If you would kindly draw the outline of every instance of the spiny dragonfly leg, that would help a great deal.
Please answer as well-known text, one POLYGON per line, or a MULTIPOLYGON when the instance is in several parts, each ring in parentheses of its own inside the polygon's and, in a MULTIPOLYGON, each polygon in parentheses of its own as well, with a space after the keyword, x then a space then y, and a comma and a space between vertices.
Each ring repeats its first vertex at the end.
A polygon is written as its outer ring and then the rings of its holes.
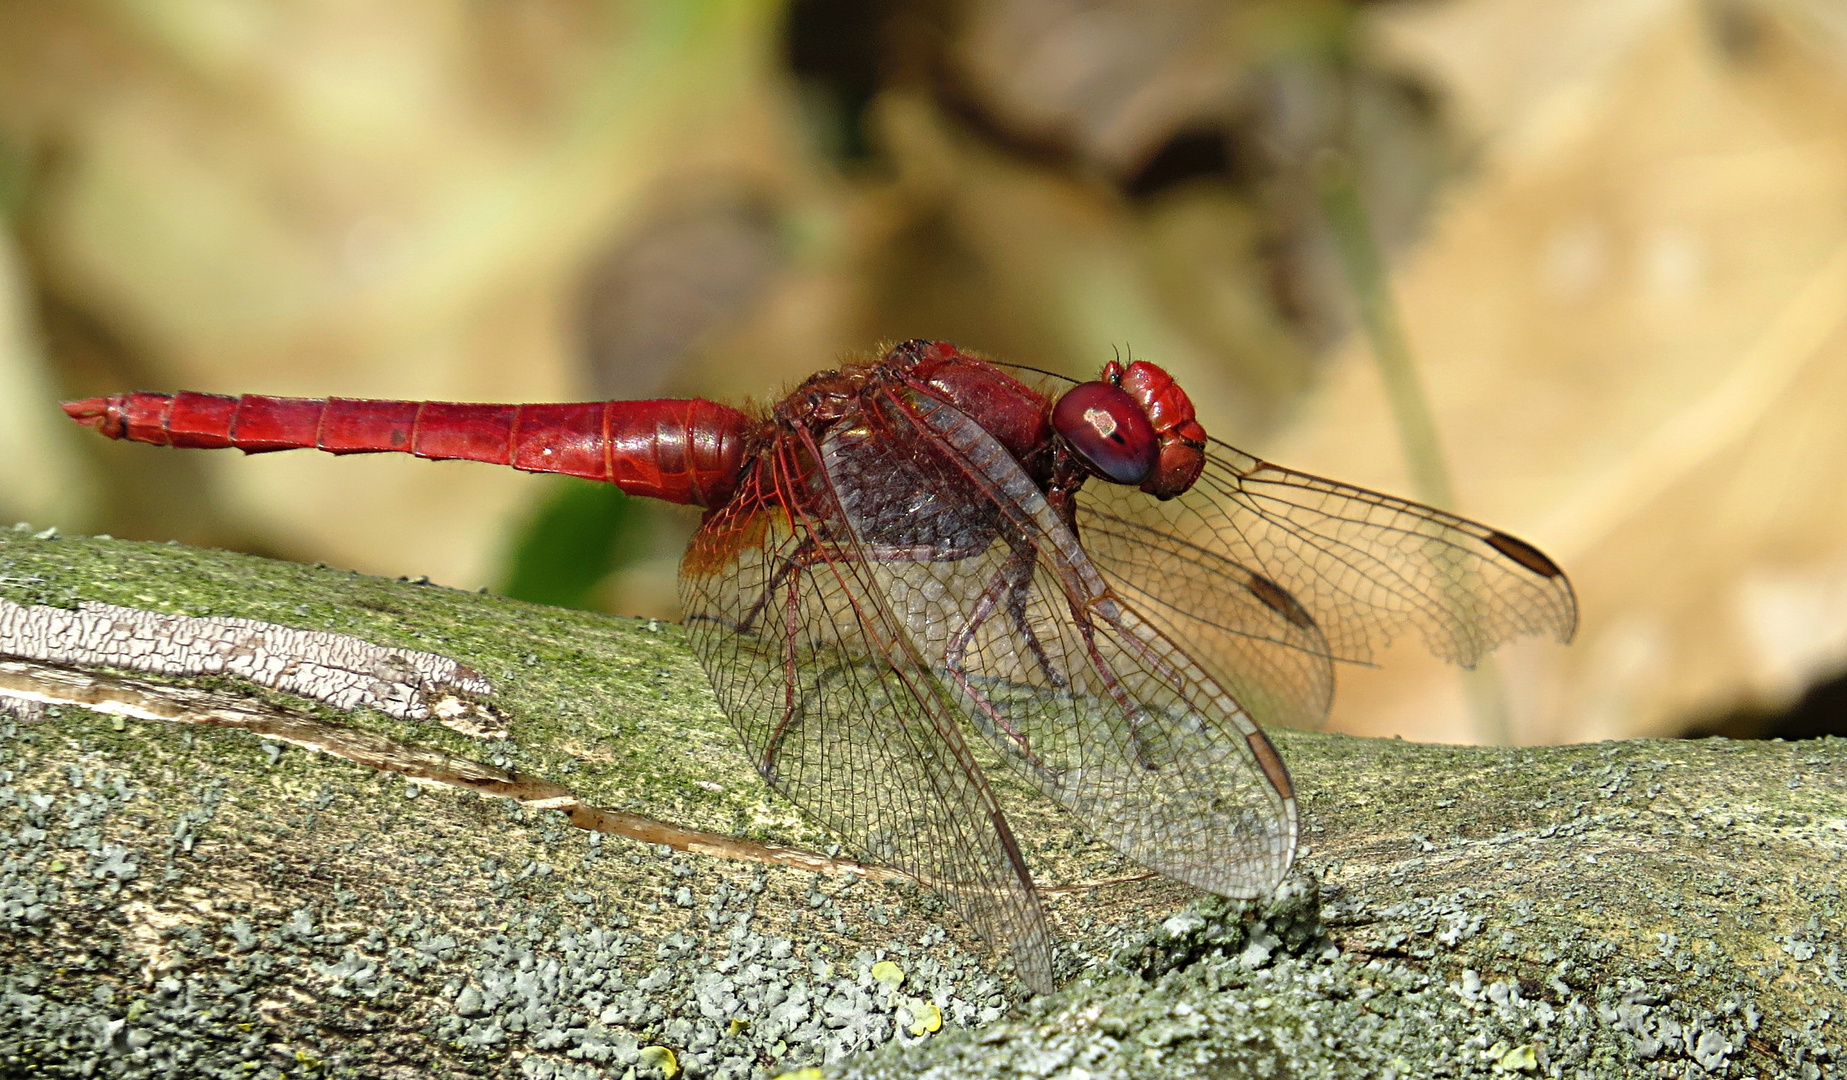
MULTIPOLYGON (((1088 611, 1080 610, 1074 601, 1071 610, 1092 667, 1110 697, 1121 711, 1129 726, 1129 733, 1137 764, 1151 771, 1160 767, 1148 758, 1145 749, 1147 744, 1142 735, 1143 708, 1124 688, 1112 669, 1102 656, 1095 639, 1095 625, 1088 611)), ((1132 640, 1133 635, 1123 634, 1132 640)))
POLYGON ((784 573, 777 575, 787 580, 788 587, 784 613, 783 665, 784 669, 784 705, 781 715, 772 729, 758 764, 759 772, 771 783, 775 783, 777 762, 782 746, 799 704, 798 670, 796 656, 796 642, 800 627, 799 564, 792 558, 784 573))
POLYGON ((950 639, 945 649, 944 662, 952 678, 991 725, 1012 740, 1033 769, 1048 771, 1033 751, 1026 736, 975 686, 963 667, 963 658, 976 633, 998 611, 1004 594, 1008 611, 1027 640, 1030 651, 1054 685, 1063 689, 1065 682, 1024 619, 1023 592, 1030 581, 1034 563, 1034 552, 1028 547, 1017 547, 980 594, 966 622, 950 639))
POLYGON ((768 579, 759 596, 740 623, 739 633, 748 632, 757 619, 764 613, 778 590, 785 589, 783 648, 784 686, 784 707, 756 764, 766 780, 774 783, 777 759, 799 704, 798 669, 796 655, 796 642, 800 627, 800 573, 815 560, 819 547, 811 537, 801 541, 768 579))
POLYGON ((1027 614, 1027 603, 1030 598, 1031 569, 1034 559, 1029 551, 1017 556, 1026 562, 1026 568, 1013 583, 1008 595, 1008 612, 1016 628, 1026 642, 1029 651, 1050 683, 1056 688, 1062 690, 1068 689, 1069 684, 1062 671, 1052 662, 1039 637, 1030 624, 1027 614))
MULTIPOLYGON (((764 584, 756 600, 737 622, 735 628, 738 633, 749 633, 759 617, 763 615, 773 595, 789 577, 803 569, 841 556, 836 548, 831 556, 816 539, 810 537, 802 540, 764 584)), ((968 548, 942 548, 927 546, 889 546, 867 545, 869 557, 875 562, 944 561, 970 557, 978 552, 968 548)))
MULTIPOLYGON (((1070 614, 1083 642, 1090 663, 1111 699, 1123 713, 1129 725, 1129 733, 1137 764, 1151 770, 1159 767, 1150 761, 1145 751, 1146 742, 1141 735, 1143 708, 1123 687, 1097 647, 1092 609, 1107 622, 1116 627, 1125 639, 1133 641, 1136 636, 1122 625, 1121 620, 1108 612, 1116 605, 1113 596, 1106 592, 1101 596, 1082 603, 1074 596, 1067 593, 1070 614)), ((1074 489, 1056 488, 1047 495, 1048 501, 1073 534, 1077 534, 1076 505, 1071 496, 1074 489)), ((1138 648, 1137 653, 1165 676, 1171 674, 1157 658, 1149 656, 1145 649, 1138 648)))
POLYGON ((812 538, 804 538, 763 585, 758 597, 735 626, 738 633, 750 633, 755 622, 763 613, 776 591, 786 582, 789 577, 813 561, 818 546, 812 538))
POLYGON ((1125 625, 1116 610, 1116 602, 1112 596, 1096 605, 1103 620, 1116 628, 1123 643, 1132 649, 1140 660, 1147 664, 1149 669, 1169 683, 1177 684, 1185 681, 1184 676, 1159 655, 1149 648, 1142 638, 1125 625))
POLYGON ((1120 618, 1113 595, 1106 594, 1088 605, 1093 610, 1080 616, 1074 605, 1073 614, 1078 620, 1087 653, 1106 689, 1127 719, 1137 761, 1142 767, 1152 770, 1161 767, 1149 760, 1146 750, 1148 742, 1143 736, 1144 708, 1130 697, 1101 655, 1095 641, 1095 623, 1089 615, 1094 614, 1117 629, 1119 641, 1133 651, 1139 660, 1168 683, 1178 685, 1185 681, 1182 675, 1156 653, 1120 618))

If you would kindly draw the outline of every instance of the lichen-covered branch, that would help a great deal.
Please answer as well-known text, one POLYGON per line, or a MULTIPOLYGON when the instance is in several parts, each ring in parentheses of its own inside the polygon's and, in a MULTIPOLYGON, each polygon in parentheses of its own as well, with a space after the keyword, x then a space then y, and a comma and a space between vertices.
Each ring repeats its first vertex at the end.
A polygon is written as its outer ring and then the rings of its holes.
POLYGON ((748 844, 826 853, 830 842, 765 793, 732 741, 675 627, 536 607, 494 597, 174 546, 0 534, 0 598, 29 608, 113 604, 141 625, 245 627, 237 618, 457 662, 488 684, 506 739, 481 738, 409 712, 347 711, 217 670, 100 672, 156 702, 187 695, 306 725, 281 731, 52 704, 34 719, 0 717, 0 1073, 162 1075, 740 1076, 822 1062, 830 1075, 1045 1076, 1827 1076, 1836 1064, 1847 997, 1839 880, 1847 841, 1847 744, 1646 742, 1519 750, 1449 747, 1289 733, 1278 739, 1303 792, 1308 850, 1285 892, 1262 906, 1227 905, 1138 874, 1014 784, 999 785, 1060 935, 1065 992, 1028 1003, 939 902, 913 885, 686 852, 573 826, 567 811, 629 815, 748 844), (435 763, 463 763, 491 781, 484 795, 441 782, 435 763))

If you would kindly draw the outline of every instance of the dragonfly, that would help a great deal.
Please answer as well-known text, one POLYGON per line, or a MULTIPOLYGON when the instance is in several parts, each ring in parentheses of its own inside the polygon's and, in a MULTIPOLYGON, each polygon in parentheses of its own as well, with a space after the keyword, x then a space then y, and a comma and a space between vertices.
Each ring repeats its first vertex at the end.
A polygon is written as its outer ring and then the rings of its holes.
POLYGON ((1052 942, 1039 894, 989 774, 1002 767, 1066 809, 1082 830, 1157 873, 1229 898, 1265 896, 1283 881, 1298 848, 1298 806, 1292 779, 1262 725, 1317 726, 1328 714, 1337 662, 1368 664, 1396 637, 1415 634, 1436 655, 1467 666, 1515 635, 1574 636, 1578 608, 1567 576, 1532 544, 1441 510, 1273 465, 1207 436, 1185 391, 1156 363, 1112 360, 1088 383, 1001 364, 941 341, 907 340, 870 359, 817 373, 757 414, 701 399, 526 405, 135 393, 64 403, 70 417, 112 438, 176 447, 405 453, 585 477, 705 511, 679 569, 687 636, 761 778, 855 852, 939 890, 1035 993, 1054 989, 1052 942))

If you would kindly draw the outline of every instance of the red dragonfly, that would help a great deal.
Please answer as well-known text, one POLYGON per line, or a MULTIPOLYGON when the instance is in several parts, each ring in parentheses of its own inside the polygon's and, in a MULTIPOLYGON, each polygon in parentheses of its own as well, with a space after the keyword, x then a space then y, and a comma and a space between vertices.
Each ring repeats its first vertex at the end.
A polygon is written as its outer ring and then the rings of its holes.
POLYGON ((1417 633, 1436 654, 1465 665, 1518 633, 1574 634, 1577 606, 1567 578, 1544 554, 1512 536, 1425 506, 1277 467, 1207 437, 1186 394, 1155 364, 1110 362, 1098 380, 1075 385, 983 360, 942 341, 902 342, 876 361, 813 375, 762 417, 702 399, 513 405, 137 393, 64 404, 70 416, 110 437, 169 446, 411 453, 425 458, 485 461, 612 482, 626 491, 706 509, 680 570, 687 631, 724 709, 763 779, 856 850, 944 891, 976 930, 1011 953, 1024 984, 1039 992, 1053 988, 1050 940, 1032 878, 967 734, 1074 815, 1083 828, 1149 868, 1216 894, 1251 898, 1275 888, 1290 866, 1297 843, 1297 804, 1288 772, 1258 724, 1315 725, 1327 715, 1335 661, 1367 662, 1395 635, 1417 633))

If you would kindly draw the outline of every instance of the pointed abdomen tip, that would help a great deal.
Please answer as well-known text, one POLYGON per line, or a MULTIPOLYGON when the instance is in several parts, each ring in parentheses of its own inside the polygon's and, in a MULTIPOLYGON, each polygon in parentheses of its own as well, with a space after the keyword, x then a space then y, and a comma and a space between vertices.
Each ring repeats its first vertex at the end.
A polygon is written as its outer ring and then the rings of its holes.
POLYGON ((107 411, 107 399, 98 397, 79 400, 63 401, 61 405, 66 414, 80 423, 100 419, 107 411))
POLYGON ((93 428, 110 437, 120 437, 119 432, 113 432, 109 430, 112 408, 112 399, 105 397, 98 397, 85 399, 60 402, 62 409, 70 418, 80 424, 93 428))

